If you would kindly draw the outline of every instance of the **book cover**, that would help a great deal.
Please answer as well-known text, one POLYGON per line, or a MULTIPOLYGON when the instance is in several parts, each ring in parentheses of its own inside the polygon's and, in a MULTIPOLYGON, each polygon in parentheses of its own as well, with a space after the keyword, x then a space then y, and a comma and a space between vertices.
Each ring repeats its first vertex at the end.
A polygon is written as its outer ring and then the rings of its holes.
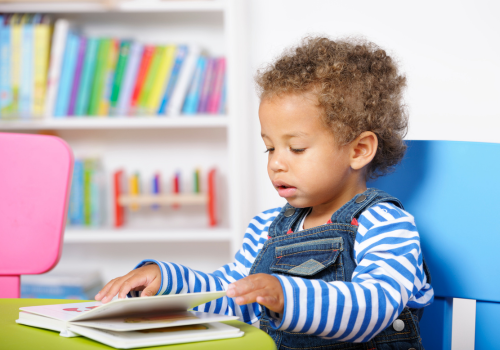
POLYGON ((213 114, 218 113, 224 79, 226 65, 225 57, 217 58, 213 87, 211 90, 207 107, 207 112, 213 114))
POLYGON ((124 78, 128 60, 129 58, 131 42, 130 40, 123 40, 120 45, 117 63, 113 80, 112 89, 110 99, 110 115, 117 115, 117 109, 120 92, 124 78))
POLYGON ((196 114, 199 101, 200 93, 204 75, 205 74, 207 58, 201 55, 198 60, 195 73, 191 83, 188 93, 184 102, 184 106, 182 112, 189 115, 196 114))
POLYGON ((9 107, 12 102, 11 79, 11 30, 9 22, 12 16, 8 15, 0 15, 0 118, 5 119, 9 118, 9 107))
POLYGON ((135 114, 138 107, 139 97, 141 93, 152 58, 155 48, 154 46, 144 46, 142 57, 134 87, 131 99, 130 100, 130 109, 129 113, 133 115, 135 114))
POLYGON ((109 60, 111 47, 112 44, 111 39, 100 39, 99 41, 96 65, 95 70, 90 97, 88 114, 91 116, 97 116, 99 113, 99 108, 102 96, 103 96, 104 86, 106 78, 106 70, 109 64, 109 60))
POLYGON ((70 197, 68 210, 69 222, 72 225, 84 225, 84 214, 83 210, 84 196, 84 164, 82 160, 74 160, 73 180, 72 178, 70 197))
POLYGON ((87 39, 85 37, 81 37, 77 54, 74 76, 72 84, 70 97, 68 111, 68 116, 72 116, 75 115, 75 110, 78 91, 80 84, 83 65, 87 43, 87 39))
POLYGON ((109 115, 110 100, 115 69, 117 61, 119 48, 119 44, 118 40, 111 39, 109 53, 107 59, 107 65, 105 71, 104 86, 103 91, 99 105, 98 116, 105 116, 109 115))
POLYGON ((168 80, 168 83, 165 88, 160 106, 158 110, 158 114, 161 115, 165 114, 166 110, 171 98, 173 92, 178 80, 180 71, 183 63, 186 57, 188 49, 186 45, 181 45, 177 47, 175 61, 171 71, 170 76, 168 80))
POLYGON ((78 51, 80 44, 80 37, 74 33, 69 33, 67 37, 67 43, 63 58, 63 62, 56 102, 54 110, 54 117, 63 117, 67 116, 72 85, 75 74, 76 63, 77 59, 78 51))
POLYGON ((64 19, 57 19, 54 26, 54 31, 52 39, 52 43, 50 53, 50 61, 47 82, 47 92, 45 104, 45 115, 49 117, 53 116, 59 87, 59 82, 61 71, 63 58, 69 30, 69 22, 64 19))
POLYGON ((34 54, 33 50, 34 46, 34 27, 33 25, 34 15, 26 14, 22 16, 21 23, 21 56, 20 54, 21 62, 19 88, 19 103, 18 101, 19 116, 23 119, 27 119, 31 117, 31 113, 33 89, 33 78, 34 58, 34 54))
POLYGON ((22 15, 18 14, 14 14, 11 19, 11 81, 12 97, 11 104, 9 107, 9 113, 13 116, 17 116, 19 111, 18 109, 19 97, 19 93, 21 74, 21 52, 22 28, 21 21, 22 15))
POLYGON ((162 46, 155 47, 150 66, 147 73, 143 86, 139 95, 138 106, 138 114, 147 114, 147 104, 152 91, 153 85, 156 78, 158 74, 159 68, 166 48, 162 46))
POLYGON ((144 45, 140 43, 134 42, 131 45, 130 50, 129 57, 124 75, 122 87, 119 94, 116 114, 122 116, 128 115, 130 102, 131 101, 134 85, 136 81, 143 53, 144 45))
POLYGON ((208 101, 211 90, 213 86, 213 78, 215 71, 216 58, 207 58, 206 70, 201 85, 201 89, 199 101, 197 111, 199 113, 203 113, 207 112, 208 101))
POLYGON ((88 114, 89 105, 92 86, 95 70, 97 59, 97 54, 99 42, 99 39, 95 38, 87 38, 87 43, 86 47, 84 60, 77 97, 74 115, 79 116, 84 116, 88 114))
POLYGON ((189 87, 195 72, 197 63, 201 52, 199 46, 189 46, 187 54, 183 64, 182 65, 180 70, 177 84, 176 84, 169 102, 166 108, 166 114, 173 116, 180 116, 182 108, 189 89, 189 87))
POLYGON ((156 76, 155 76, 151 90, 150 95, 146 102, 146 113, 150 115, 155 114, 158 110, 160 106, 162 96, 164 93, 170 79, 174 62, 176 49, 176 45, 167 45, 164 49, 161 57, 156 76))
POLYGON ((34 39, 35 43, 34 52, 34 81, 33 100, 32 113, 34 117, 42 117, 45 109, 45 104, 47 81, 50 52, 51 29, 50 24, 50 19, 47 15, 43 15, 39 23, 36 23, 34 29, 34 39))

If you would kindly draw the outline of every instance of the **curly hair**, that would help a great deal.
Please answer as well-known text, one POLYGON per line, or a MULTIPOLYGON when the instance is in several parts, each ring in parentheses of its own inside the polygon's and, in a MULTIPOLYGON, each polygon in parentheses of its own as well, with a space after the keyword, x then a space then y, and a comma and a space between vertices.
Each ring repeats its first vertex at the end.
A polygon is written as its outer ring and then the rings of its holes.
POLYGON ((375 44, 362 39, 346 39, 333 41, 325 37, 305 37, 299 46, 288 49, 270 65, 258 71, 255 79, 261 100, 288 93, 304 93, 311 92, 317 95, 319 106, 324 112, 323 118, 327 127, 331 128, 337 142, 340 146, 349 144, 364 131, 370 131, 377 135, 378 148, 374 158, 367 168, 367 179, 374 179, 390 172, 402 159, 407 148, 403 140, 408 128, 408 117, 402 96, 406 83, 406 77, 398 72, 398 66, 385 52, 375 44))

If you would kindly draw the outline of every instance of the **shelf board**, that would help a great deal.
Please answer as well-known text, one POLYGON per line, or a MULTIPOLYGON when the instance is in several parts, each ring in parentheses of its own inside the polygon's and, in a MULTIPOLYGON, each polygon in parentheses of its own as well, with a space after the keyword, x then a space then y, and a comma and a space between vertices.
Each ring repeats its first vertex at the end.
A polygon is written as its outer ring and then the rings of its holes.
POLYGON ((0 130, 34 130, 57 129, 132 129, 163 128, 219 128, 228 126, 228 119, 226 116, 214 115, 201 115, 203 116, 189 117, 184 116, 180 117, 109 117, 105 118, 95 117, 62 118, 58 119, 54 118, 49 118, 37 120, 8 120, 0 121, 0 130))
POLYGON ((199 242, 218 241, 230 241, 231 234, 229 229, 213 228, 215 229, 194 229, 188 230, 184 229, 174 230, 149 230, 133 229, 93 228, 72 228, 70 227, 65 230, 64 243, 97 243, 112 242, 116 243, 137 242, 186 242, 195 241, 199 242))
POLYGON ((101 13, 111 12, 115 13, 140 12, 211 12, 224 10, 224 2, 219 0, 177 1, 141 0, 136 0, 132 1, 118 1, 115 5, 111 2, 107 3, 104 1, 70 1, 22 2, 0 3, 0 12, 7 13, 23 12, 24 13, 77 13, 81 12, 86 13, 103 12, 101 13))

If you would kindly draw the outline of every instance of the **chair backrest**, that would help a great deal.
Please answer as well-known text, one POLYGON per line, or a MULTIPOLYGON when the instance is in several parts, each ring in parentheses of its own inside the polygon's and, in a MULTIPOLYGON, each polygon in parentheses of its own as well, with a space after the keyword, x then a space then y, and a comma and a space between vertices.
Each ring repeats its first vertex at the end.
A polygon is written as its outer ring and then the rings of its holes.
POLYGON ((429 267, 436 298, 434 303, 426 309, 421 323, 423 343, 427 350, 442 349, 451 350, 451 332, 452 298, 476 299, 476 321, 475 350, 498 348, 497 340, 500 318, 500 144, 444 141, 408 141, 408 151, 403 161, 393 173, 370 183, 369 187, 377 187, 399 198, 405 207, 415 218, 420 235, 424 257, 429 267))
POLYGON ((0 298, 18 298, 20 293, 20 274, 37 274, 47 272, 55 266, 60 258, 67 211, 67 204, 73 166, 73 157, 69 146, 61 139, 50 136, 0 133, 0 298))

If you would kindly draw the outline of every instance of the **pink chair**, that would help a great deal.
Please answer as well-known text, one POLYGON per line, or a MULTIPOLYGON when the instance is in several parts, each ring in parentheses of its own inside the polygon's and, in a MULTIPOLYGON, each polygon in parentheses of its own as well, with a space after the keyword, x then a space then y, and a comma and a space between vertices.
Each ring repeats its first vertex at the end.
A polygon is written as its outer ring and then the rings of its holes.
POLYGON ((68 198, 73 167, 73 155, 68 145, 60 138, 49 136, 6 133, 0 133, 0 298, 18 298, 20 294, 20 274, 39 274, 51 270, 58 262, 60 257, 67 214, 68 198))

